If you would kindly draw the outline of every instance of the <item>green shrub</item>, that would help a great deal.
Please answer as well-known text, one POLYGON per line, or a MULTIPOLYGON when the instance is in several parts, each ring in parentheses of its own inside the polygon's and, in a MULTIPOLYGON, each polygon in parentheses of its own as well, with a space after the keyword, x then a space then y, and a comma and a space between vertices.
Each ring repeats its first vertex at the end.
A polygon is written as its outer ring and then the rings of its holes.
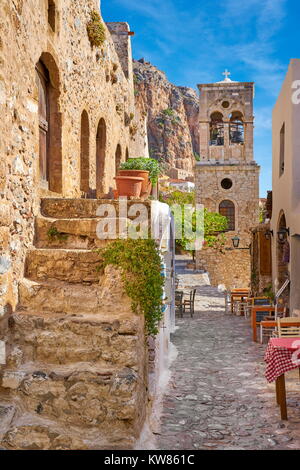
POLYGON ((88 23, 87 26, 87 30, 89 39, 92 46, 101 47, 103 44, 106 38, 106 32, 105 27, 101 19, 100 14, 96 11, 92 11, 91 14, 91 19, 88 23))
POLYGON ((154 240, 150 239, 142 239, 138 240, 130 239, 113 241, 103 249, 99 250, 99 254, 103 260, 103 268, 111 264, 120 268, 122 273, 122 278, 127 295, 131 298, 133 312, 140 314, 144 314, 147 333, 155 336, 158 332, 158 325, 162 318, 163 294, 164 279, 161 273, 161 258, 154 240))

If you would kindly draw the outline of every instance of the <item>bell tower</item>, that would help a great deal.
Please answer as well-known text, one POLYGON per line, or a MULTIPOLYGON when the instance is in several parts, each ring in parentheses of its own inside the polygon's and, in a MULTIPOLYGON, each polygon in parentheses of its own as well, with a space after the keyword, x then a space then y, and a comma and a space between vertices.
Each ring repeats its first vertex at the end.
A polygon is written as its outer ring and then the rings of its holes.
MULTIPOLYGON (((231 238, 237 235, 240 239, 239 248, 248 248, 251 239, 250 234, 250 229, 259 223, 259 167, 254 160, 253 151, 253 141, 254 117, 253 112, 254 82, 239 82, 229 79, 230 73, 225 69, 223 81, 215 83, 198 85, 200 93, 199 130, 200 140, 200 161, 196 163, 195 173, 197 202, 202 204, 210 211, 220 213, 228 218, 227 245, 228 250, 232 248, 231 238)), ((204 250, 198 255, 202 257, 204 250)))

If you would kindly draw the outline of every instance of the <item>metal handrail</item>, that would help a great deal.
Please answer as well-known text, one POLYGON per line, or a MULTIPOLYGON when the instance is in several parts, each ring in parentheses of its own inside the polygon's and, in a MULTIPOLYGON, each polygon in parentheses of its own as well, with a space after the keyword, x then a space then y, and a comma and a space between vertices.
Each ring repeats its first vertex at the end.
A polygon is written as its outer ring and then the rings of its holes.
POLYGON ((278 302, 277 302, 279 298, 288 286, 290 283, 290 279, 286 279, 286 281, 284 283, 275 295, 275 320, 277 320, 278 312, 278 302))

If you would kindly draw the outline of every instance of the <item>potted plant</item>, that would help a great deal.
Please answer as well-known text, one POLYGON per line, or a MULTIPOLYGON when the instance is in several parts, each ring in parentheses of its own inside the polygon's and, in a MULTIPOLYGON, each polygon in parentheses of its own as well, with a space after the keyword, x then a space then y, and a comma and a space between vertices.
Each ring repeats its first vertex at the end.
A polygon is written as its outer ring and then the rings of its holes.
POLYGON ((159 164, 155 159, 139 157, 140 158, 130 158, 125 162, 121 163, 119 173, 120 176, 134 176, 143 178, 142 188, 141 193, 145 196, 150 194, 152 185, 157 183, 160 172, 159 164))

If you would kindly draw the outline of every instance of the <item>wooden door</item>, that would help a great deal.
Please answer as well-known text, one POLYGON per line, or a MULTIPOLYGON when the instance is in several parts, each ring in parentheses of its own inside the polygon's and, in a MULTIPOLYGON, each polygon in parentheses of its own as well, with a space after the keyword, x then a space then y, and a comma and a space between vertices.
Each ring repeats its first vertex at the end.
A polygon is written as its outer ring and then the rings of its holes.
POLYGON ((49 75, 47 70, 41 62, 39 62, 36 67, 37 73, 38 96, 39 104, 38 108, 39 118, 39 157, 40 179, 44 181, 48 182, 49 178, 48 146, 49 126, 49 100, 48 95, 49 79, 49 75))

